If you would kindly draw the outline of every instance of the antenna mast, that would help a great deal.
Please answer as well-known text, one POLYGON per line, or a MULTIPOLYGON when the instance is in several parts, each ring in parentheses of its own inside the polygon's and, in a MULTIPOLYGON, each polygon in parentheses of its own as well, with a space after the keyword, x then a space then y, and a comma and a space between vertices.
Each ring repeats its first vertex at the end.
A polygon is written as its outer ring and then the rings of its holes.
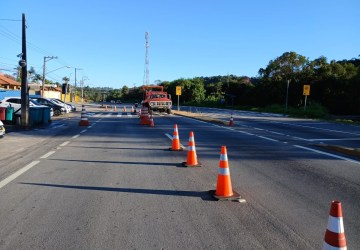
POLYGON ((149 40, 149 33, 147 32, 145 32, 146 46, 146 54, 145 63, 146 71, 145 76, 146 78, 145 85, 149 85, 149 60, 148 56, 149 40))

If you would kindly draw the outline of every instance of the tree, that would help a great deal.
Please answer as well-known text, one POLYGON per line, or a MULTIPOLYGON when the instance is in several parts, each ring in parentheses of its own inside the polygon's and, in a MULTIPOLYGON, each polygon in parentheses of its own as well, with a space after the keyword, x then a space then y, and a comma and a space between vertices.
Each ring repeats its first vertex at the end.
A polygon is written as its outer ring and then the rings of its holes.
POLYGON ((30 81, 34 81, 34 77, 36 74, 36 72, 33 66, 31 66, 29 71, 28 72, 28 76, 30 80, 30 81))
POLYGON ((65 84, 69 84, 67 83, 71 80, 67 77, 63 77, 62 79, 65 84))
POLYGON ((285 52, 279 57, 274 60, 271 60, 268 65, 265 69, 261 68, 259 72, 260 77, 265 78, 271 78, 272 80, 276 80, 280 81, 292 79, 298 79, 300 74, 304 68, 308 65, 309 61, 307 58, 294 52, 285 52))
POLYGON ((123 95, 127 95, 129 92, 129 88, 125 85, 124 85, 121 90, 121 94, 123 95))

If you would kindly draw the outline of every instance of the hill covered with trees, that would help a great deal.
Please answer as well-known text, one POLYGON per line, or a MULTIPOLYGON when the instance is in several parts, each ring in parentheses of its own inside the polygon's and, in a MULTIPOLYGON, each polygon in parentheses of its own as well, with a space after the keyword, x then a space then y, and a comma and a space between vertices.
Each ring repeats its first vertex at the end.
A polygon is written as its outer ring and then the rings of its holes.
MULTIPOLYGON (((304 56, 298 54, 294 52, 286 52, 275 59, 270 61, 266 67, 259 69, 258 76, 253 78, 245 76, 225 75, 226 76, 196 77, 189 79, 179 79, 172 81, 157 81, 158 85, 164 86, 165 90, 172 94, 173 103, 176 104, 177 100, 175 93, 176 86, 182 86, 181 105, 194 105, 198 104, 218 106, 260 107, 264 107, 276 104, 285 105, 287 93, 288 93, 288 103, 289 107, 299 107, 304 105, 303 85, 310 85, 310 95, 308 98, 308 105, 320 105, 328 110, 331 114, 344 115, 360 115, 360 59, 354 59, 328 62, 327 58, 322 56, 314 60, 310 60, 304 56)), ((142 91, 141 87, 129 88, 126 86, 119 90, 110 90, 106 96, 106 100, 138 101, 142 99, 142 91)))

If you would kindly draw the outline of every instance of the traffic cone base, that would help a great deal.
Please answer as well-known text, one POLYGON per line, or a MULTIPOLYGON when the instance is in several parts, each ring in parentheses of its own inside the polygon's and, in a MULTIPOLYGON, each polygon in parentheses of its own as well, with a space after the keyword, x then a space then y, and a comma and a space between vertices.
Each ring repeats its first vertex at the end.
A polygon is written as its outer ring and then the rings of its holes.
POLYGON ((231 192, 234 193, 230 196, 222 196, 216 195, 216 190, 210 190, 209 192, 211 196, 217 200, 218 201, 232 201, 244 203, 246 202, 246 200, 241 198, 241 195, 234 191, 231 192))
POLYGON ((178 149, 174 149, 171 147, 168 149, 171 151, 182 151, 185 150, 181 147, 178 149))
POLYGON ((79 122, 79 126, 89 126, 90 124, 88 120, 82 120, 79 122))
POLYGON ((182 165, 185 167, 202 167, 203 165, 199 162, 196 163, 198 164, 187 164, 187 162, 182 162, 182 165))

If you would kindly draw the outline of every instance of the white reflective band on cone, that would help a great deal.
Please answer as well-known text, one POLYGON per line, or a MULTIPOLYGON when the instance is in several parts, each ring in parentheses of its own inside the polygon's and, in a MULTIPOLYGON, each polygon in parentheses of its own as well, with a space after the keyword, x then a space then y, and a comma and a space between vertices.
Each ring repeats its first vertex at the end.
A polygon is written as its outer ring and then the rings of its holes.
POLYGON ((194 137, 189 137, 189 141, 193 141, 192 142, 194 141, 194 137))
POLYGON ((179 139, 179 136, 177 135, 173 135, 173 139, 179 139))
POLYGON ((220 156, 220 160, 223 161, 228 161, 228 159, 227 154, 221 154, 220 156))
POLYGON ((343 218, 341 217, 337 217, 329 216, 327 228, 330 231, 336 233, 344 233, 343 218))
POLYGON ((188 151, 195 151, 195 146, 188 146, 188 151))
POLYGON ((221 175, 230 175, 230 173, 229 168, 219 168, 219 172, 217 172, 221 175))

